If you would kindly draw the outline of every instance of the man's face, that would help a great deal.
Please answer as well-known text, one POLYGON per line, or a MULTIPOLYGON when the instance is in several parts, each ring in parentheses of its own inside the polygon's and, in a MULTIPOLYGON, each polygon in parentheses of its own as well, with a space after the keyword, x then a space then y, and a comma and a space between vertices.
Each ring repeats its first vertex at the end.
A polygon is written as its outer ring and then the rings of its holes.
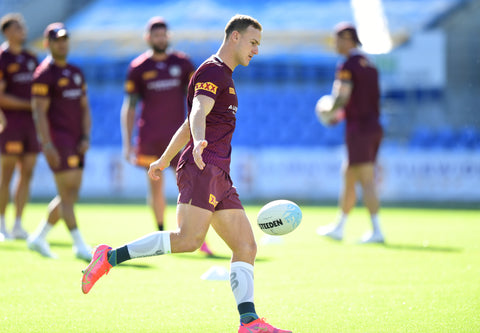
POLYGON ((152 29, 148 36, 148 42, 152 49, 157 53, 165 53, 169 45, 169 38, 168 33, 166 28, 160 27, 152 29))
POLYGON ((236 59, 239 65, 247 66, 254 55, 258 54, 261 37, 261 31, 257 29, 250 25, 243 33, 239 33, 234 30, 233 34, 238 34, 237 36, 233 36, 234 38, 238 38, 237 43, 236 50, 236 59))
POLYGON ((24 25, 22 23, 18 22, 14 22, 9 25, 9 26, 4 32, 6 39, 10 41, 10 42, 23 44, 25 42, 26 38, 26 29, 24 25))
POLYGON ((51 54, 54 59, 64 59, 67 57, 69 49, 69 42, 68 37, 60 37, 56 39, 50 39, 48 43, 51 54))
POLYGON ((340 33, 335 35, 335 41, 336 51, 340 54, 347 55, 350 49, 356 46, 351 35, 349 32, 342 32, 340 33))

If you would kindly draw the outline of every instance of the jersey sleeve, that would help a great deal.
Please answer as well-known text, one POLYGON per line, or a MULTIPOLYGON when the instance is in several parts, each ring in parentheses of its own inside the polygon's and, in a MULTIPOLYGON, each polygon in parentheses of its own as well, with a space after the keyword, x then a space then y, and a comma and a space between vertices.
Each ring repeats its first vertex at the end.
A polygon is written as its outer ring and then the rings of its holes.
POLYGON ((31 89, 31 93, 32 97, 49 97, 51 88, 51 76, 49 72, 45 70, 42 71, 36 72, 35 72, 33 77, 31 89))
POLYGON ((139 77, 139 71, 138 67, 134 67, 131 63, 128 69, 127 76, 124 87, 124 89, 127 94, 137 94, 140 92, 139 89, 140 84, 139 77))
POLYGON ((339 67, 336 74, 336 79, 343 81, 351 81, 353 76, 354 68, 355 67, 352 61, 352 59, 349 59, 339 67))
POLYGON ((225 84, 223 77, 223 71, 220 67, 212 66, 207 68, 197 75, 195 82, 194 89, 194 96, 203 95, 207 96, 216 100, 220 93, 223 89, 225 84))

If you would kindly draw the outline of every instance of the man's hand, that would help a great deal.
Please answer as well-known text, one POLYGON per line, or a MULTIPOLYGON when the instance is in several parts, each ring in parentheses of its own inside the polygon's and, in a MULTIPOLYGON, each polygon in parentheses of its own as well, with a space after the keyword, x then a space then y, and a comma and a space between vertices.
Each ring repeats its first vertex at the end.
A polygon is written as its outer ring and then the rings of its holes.
POLYGON ((207 147, 208 143, 206 140, 199 140, 194 143, 194 147, 192 152, 195 163, 200 170, 204 170, 205 164, 202 157, 203 150, 207 147))
POLYGON ((83 155, 86 153, 89 148, 90 144, 89 143, 89 139, 86 137, 84 137, 80 142, 77 149, 80 154, 83 155))
POLYGON ((130 145, 124 145, 123 148, 123 155, 125 159, 128 163, 135 164, 135 158, 132 146, 130 145))
POLYGON ((170 166, 170 161, 166 161, 163 155, 160 158, 154 162, 150 164, 148 172, 149 177, 153 180, 157 180, 160 178, 159 175, 165 169, 170 166))
POLYGON ((43 145, 42 149, 45 157, 46 158, 48 163, 52 169, 57 169, 60 165, 60 156, 57 150, 50 141, 49 143, 43 145))

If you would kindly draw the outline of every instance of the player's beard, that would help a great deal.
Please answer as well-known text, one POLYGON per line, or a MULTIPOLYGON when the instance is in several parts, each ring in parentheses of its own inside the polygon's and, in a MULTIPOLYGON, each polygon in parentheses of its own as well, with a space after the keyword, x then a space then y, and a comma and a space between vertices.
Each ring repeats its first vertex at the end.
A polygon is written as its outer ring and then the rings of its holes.
POLYGON ((167 52, 166 51, 169 46, 167 42, 166 44, 159 46, 161 45, 153 45, 151 46, 154 52, 155 53, 159 54, 163 54, 167 52))

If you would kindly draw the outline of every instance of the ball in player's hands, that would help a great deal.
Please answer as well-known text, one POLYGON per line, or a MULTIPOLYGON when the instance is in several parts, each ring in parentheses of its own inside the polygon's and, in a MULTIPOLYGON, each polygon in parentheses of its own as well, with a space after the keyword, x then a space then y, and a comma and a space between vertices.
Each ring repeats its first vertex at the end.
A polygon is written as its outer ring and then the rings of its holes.
POLYGON ((328 126, 336 124, 345 118, 345 113, 343 109, 338 109, 333 111, 331 110, 334 102, 333 96, 329 95, 323 95, 317 102, 315 108, 315 112, 318 119, 323 125, 328 126))

